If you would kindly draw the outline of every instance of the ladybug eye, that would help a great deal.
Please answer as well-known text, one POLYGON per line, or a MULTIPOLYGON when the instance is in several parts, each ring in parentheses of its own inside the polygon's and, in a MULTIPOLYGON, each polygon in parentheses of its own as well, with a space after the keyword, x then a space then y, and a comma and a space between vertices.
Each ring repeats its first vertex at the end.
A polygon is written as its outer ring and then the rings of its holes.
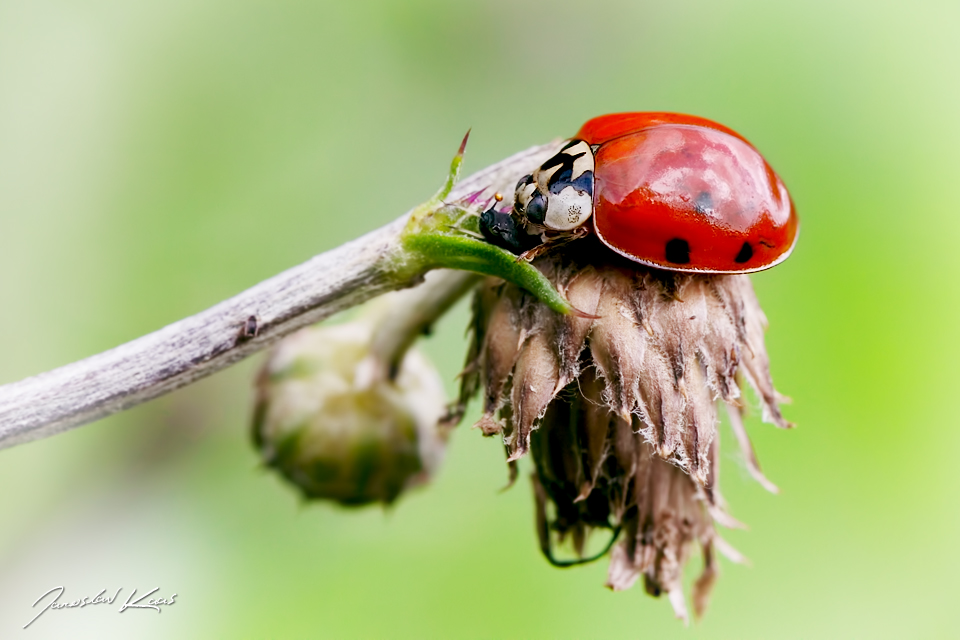
POLYGON ((545 197, 538 190, 534 190, 533 196, 529 201, 525 208, 524 213, 528 220, 536 224, 542 225, 545 219, 547 208, 547 203, 545 197))

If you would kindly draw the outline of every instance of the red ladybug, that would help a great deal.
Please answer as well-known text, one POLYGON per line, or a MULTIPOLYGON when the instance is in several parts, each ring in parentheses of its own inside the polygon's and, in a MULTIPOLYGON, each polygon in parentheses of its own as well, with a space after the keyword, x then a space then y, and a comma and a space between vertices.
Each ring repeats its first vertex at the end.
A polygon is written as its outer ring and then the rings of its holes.
POLYGON ((588 233, 591 215, 596 236, 610 249, 638 263, 673 271, 719 273, 747 273, 772 267, 788 258, 797 238, 798 220, 787 188, 755 148, 739 134, 715 122, 694 116, 657 112, 610 114, 589 120, 561 151, 519 182, 512 214, 485 212, 480 224, 486 238, 516 251, 530 247, 532 237, 547 244, 568 235, 588 233))

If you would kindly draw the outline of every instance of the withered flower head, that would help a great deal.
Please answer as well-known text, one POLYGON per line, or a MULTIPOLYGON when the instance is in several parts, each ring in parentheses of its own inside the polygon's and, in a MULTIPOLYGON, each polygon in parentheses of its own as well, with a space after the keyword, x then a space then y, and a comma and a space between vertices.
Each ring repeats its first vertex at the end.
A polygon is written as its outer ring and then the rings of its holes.
POLYGON ((718 488, 718 403, 725 403, 750 472, 769 489, 776 490, 761 474, 741 421, 741 377, 749 382, 761 400, 764 420, 789 428, 777 405, 782 399, 773 388, 763 338, 766 321, 747 276, 670 273, 608 258, 586 239, 537 259, 536 265, 583 315, 558 315, 519 287, 489 278, 477 293, 474 306, 473 341, 463 382, 461 403, 483 386, 483 415, 477 426, 487 435, 501 434, 514 478, 515 461, 529 452, 535 464, 534 480, 542 550, 552 562, 554 543, 569 538, 581 558, 590 531, 603 528, 619 539, 612 551, 607 586, 617 590, 631 587, 641 575, 648 594, 667 593, 678 617, 688 617, 681 588, 682 569, 695 543, 701 547, 705 566, 693 593, 694 612, 703 612, 717 568, 714 549, 741 560, 717 535, 713 524, 738 525, 726 512, 718 488))

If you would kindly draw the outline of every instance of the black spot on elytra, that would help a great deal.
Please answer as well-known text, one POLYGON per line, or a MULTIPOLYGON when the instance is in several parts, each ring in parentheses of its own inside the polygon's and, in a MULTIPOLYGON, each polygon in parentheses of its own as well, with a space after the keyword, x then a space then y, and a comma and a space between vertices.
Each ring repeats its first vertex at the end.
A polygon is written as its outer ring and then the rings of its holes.
POLYGON ((670 239, 666 244, 666 261, 676 264, 688 264, 690 261, 690 248, 687 241, 679 238, 670 239))
POLYGON ((735 262, 740 264, 744 263, 748 261, 752 258, 753 254, 753 250, 749 242, 744 242, 739 252, 735 258, 735 262))

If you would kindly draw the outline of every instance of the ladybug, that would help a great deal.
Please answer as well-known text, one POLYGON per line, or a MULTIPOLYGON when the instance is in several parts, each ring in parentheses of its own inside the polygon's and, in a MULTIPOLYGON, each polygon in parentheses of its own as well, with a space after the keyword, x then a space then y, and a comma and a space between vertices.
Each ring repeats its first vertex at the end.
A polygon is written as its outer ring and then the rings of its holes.
POLYGON ((710 273, 747 273, 769 268, 787 259, 797 239, 798 221, 790 195, 779 177, 749 141, 727 127, 701 117, 663 112, 636 112, 605 115, 589 120, 560 151, 518 182, 512 211, 487 210, 481 214, 480 229, 487 240, 530 258, 557 242, 595 233, 602 243, 615 252, 637 263, 671 271, 710 273))

